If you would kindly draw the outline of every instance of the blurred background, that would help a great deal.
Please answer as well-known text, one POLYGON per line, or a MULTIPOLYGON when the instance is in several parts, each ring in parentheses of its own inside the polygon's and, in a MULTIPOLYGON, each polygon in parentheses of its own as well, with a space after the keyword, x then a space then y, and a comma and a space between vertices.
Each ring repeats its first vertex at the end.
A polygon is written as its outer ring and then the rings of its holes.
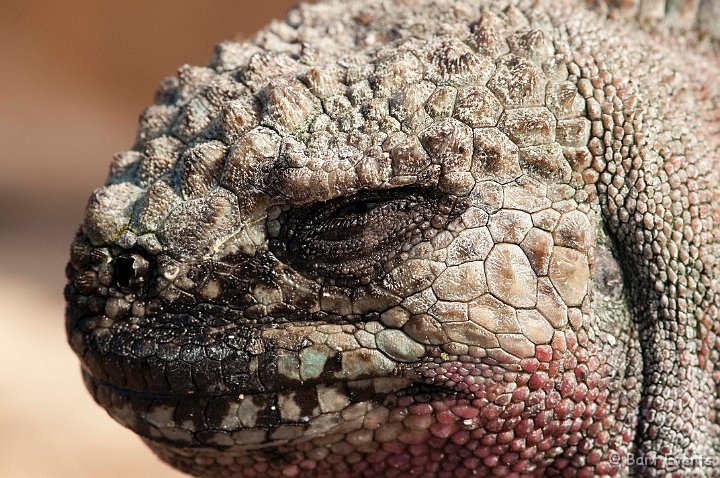
POLYGON ((68 247, 81 218, 89 192, 103 183, 112 154, 132 146, 139 113, 152 101, 155 86, 184 63, 206 65, 217 42, 234 37, 246 38, 273 18, 282 18, 295 0, 126 0, 122 1, 38 0, 0 0, 0 477, 175 477, 182 476, 154 458, 137 437, 111 420, 92 400, 81 383, 77 361, 65 342, 63 290, 68 247))

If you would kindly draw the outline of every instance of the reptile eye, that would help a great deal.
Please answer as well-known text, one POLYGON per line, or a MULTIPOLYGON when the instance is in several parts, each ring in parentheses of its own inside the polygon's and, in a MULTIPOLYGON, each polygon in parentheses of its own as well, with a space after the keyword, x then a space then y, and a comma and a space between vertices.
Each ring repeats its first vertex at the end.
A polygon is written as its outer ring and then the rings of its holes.
POLYGON ((117 284, 120 289, 130 292, 138 292, 142 290, 147 281, 150 264, 144 257, 139 254, 126 254, 117 258, 115 262, 115 279, 117 284))
POLYGON ((356 283, 365 284, 382 272, 385 264, 403 250, 405 244, 412 245, 431 235, 430 230, 445 227, 450 216, 456 215, 459 201, 450 196, 441 196, 433 192, 416 188, 363 192, 349 197, 336 199, 310 207, 288 211, 280 217, 282 225, 278 239, 271 242, 271 249, 274 254, 297 269, 313 277, 323 277, 341 286, 356 283))

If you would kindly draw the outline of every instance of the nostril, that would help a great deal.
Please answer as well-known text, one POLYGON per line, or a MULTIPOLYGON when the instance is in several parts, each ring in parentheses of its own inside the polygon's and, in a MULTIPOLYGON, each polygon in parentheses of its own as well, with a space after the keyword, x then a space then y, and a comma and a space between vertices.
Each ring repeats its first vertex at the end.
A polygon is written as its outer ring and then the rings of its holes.
POLYGON ((134 265, 135 259, 131 256, 127 257, 121 257, 117 260, 116 267, 116 278, 117 282, 120 287, 129 287, 130 283, 135 276, 135 272, 134 265))
POLYGON ((141 289, 144 285, 147 279, 147 275, 149 268, 149 263, 145 258, 138 254, 129 254, 118 257, 115 264, 115 279, 118 286, 122 289, 127 289, 135 292, 141 289))

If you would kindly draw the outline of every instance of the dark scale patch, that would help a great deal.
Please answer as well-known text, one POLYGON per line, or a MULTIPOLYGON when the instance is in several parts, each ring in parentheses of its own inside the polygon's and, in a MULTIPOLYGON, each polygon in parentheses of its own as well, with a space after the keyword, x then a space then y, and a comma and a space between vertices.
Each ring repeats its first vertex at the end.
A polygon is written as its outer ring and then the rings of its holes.
MULTIPOLYGON (((428 403, 432 401, 444 400, 450 397, 457 399, 463 398, 470 399, 475 398, 471 395, 455 390, 450 389, 447 387, 430 384, 417 383, 419 384, 414 384, 398 393, 396 397, 405 397, 409 396, 413 397, 413 401, 419 403, 428 403)), ((394 398, 390 398, 391 402, 386 402, 386 405, 393 405, 394 398)))
POLYGON ((336 373, 342 371, 342 354, 338 353, 334 353, 328 357, 324 364, 321 376, 326 377, 335 377, 336 373))
POLYGON ((316 390, 313 388, 307 388, 303 389, 298 389, 294 395, 294 401, 300 411, 300 417, 310 417, 314 416, 319 406, 319 404, 316 390))
POLYGON ((280 418, 280 411, 275 396, 265 396, 267 395, 259 396, 257 395, 250 398, 255 406, 259 408, 257 415, 255 426, 260 428, 267 427, 273 427, 279 425, 281 421, 280 418))
POLYGON ((374 386, 372 379, 364 380, 351 382, 347 384, 347 392, 350 400, 355 403, 366 400, 383 400, 387 398, 376 392, 374 386))
POLYGON ((222 428, 225 420, 230 412, 230 401, 225 397, 215 397, 209 399, 206 407, 204 413, 207 424, 209 428, 218 429, 222 428))
POLYGON ((204 411, 208 404, 209 400, 202 398, 185 398, 179 401, 173 416, 173 421, 179 425, 185 424, 186 429, 190 424, 190 428, 194 430, 202 430, 208 427, 204 411))

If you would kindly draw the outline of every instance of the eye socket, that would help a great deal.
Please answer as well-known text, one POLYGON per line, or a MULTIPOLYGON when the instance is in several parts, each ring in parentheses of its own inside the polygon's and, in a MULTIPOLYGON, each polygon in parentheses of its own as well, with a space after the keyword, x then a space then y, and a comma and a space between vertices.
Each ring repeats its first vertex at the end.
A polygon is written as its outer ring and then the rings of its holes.
POLYGON ((405 244, 413 245, 443 229, 451 218, 460 214, 467 206, 464 202, 455 197, 417 188, 401 188, 392 190, 362 192, 352 196, 333 200, 310 207, 291 210, 280 216, 282 226, 277 240, 271 241, 270 250, 282 260, 312 277, 321 277, 336 285, 366 284, 383 272, 385 265, 402 251, 405 244))
POLYGON ((139 254, 126 254, 119 257, 115 260, 115 265, 114 269, 115 275, 115 280, 119 288, 131 292, 139 292, 147 282, 147 278, 150 266, 148 260, 139 254))

